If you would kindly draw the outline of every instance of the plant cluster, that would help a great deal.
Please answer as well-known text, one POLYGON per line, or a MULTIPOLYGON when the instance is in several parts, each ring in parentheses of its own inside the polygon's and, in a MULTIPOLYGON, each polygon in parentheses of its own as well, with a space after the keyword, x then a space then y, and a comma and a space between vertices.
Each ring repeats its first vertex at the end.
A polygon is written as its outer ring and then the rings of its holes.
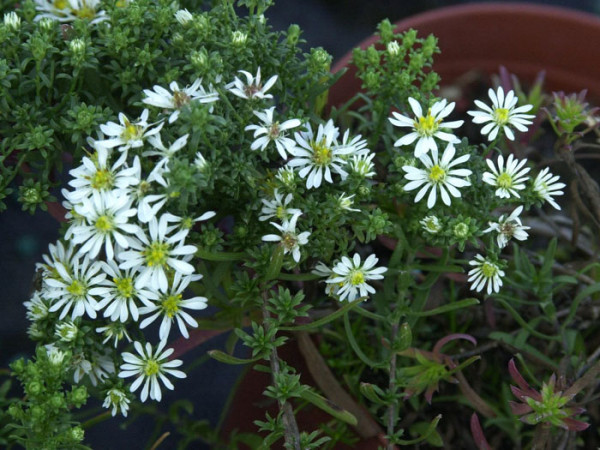
MULTIPOLYGON (((322 48, 301 54, 299 27, 275 33, 265 17, 270 1, 246 0, 237 3, 250 14, 241 17, 232 0, 184 8, 172 2, 144 0, 112 3, 78 0, 60 3, 35 0, 5 14, 1 28, 2 111, 2 187, 4 194, 20 179, 19 200, 31 212, 51 201, 50 186, 60 186, 64 219, 61 237, 38 265, 40 284, 26 303, 30 337, 38 343, 35 359, 11 365, 27 395, 8 410, 15 423, 12 439, 34 449, 42 439, 49 448, 81 445, 85 435, 71 417, 92 393, 108 411, 101 418, 139 412, 188 375, 183 356, 206 328, 232 332, 227 349, 208 352, 224 363, 247 364, 272 376, 264 394, 277 408, 256 423, 262 449, 283 442, 287 448, 330 448, 354 438, 379 436, 387 448, 423 442, 442 446, 444 417, 436 411, 438 393, 449 382, 460 386, 450 403, 465 403, 489 420, 484 433, 476 416, 471 423, 477 445, 484 446, 487 429, 501 429, 503 439, 546 446, 561 429, 583 431, 588 427, 581 404, 589 403, 600 366, 585 339, 598 330, 593 324, 572 327, 598 290, 597 263, 558 276, 557 240, 552 240, 544 254, 522 249, 535 230, 525 212, 549 206, 557 212, 566 184, 545 165, 528 160, 518 136, 536 125, 542 110, 522 101, 510 86, 489 88, 487 100, 477 100, 468 114, 486 142, 477 146, 462 134, 454 102, 434 95, 440 77, 431 69, 438 44, 434 37, 419 38, 414 30, 397 34, 388 20, 379 24, 380 45, 353 52, 363 90, 338 107, 327 107, 327 93, 342 74, 330 74, 331 57, 322 48), (485 352, 501 346, 517 356, 533 381, 550 367, 557 374, 537 392, 519 373, 514 362, 486 373, 485 352), (301 381, 301 373, 279 355, 292 336, 315 356, 311 361, 316 387, 301 381), (332 420, 318 429, 302 429, 295 416, 298 406, 323 410, 332 420), (501 316, 505 327, 492 331, 481 325, 483 308, 501 316), (473 382, 479 364, 480 375, 492 376, 502 396, 473 382), (507 402, 509 372, 518 386, 511 389, 521 404, 507 402), (250 350, 246 358, 232 355, 238 341, 250 350), (521 430, 517 415, 536 430, 533 438, 521 430), (585 390, 587 397, 575 405, 575 396, 585 390), (321 340, 316 344, 309 334, 319 332, 321 340)), ((547 109, 562 152, 584 135, 579 126, 590 121, 581 97, 555 97, 556 117, 547 109)), ((199 437, 219 446, 221 440, 199 423, 186 422, 184 443, 199 437)))

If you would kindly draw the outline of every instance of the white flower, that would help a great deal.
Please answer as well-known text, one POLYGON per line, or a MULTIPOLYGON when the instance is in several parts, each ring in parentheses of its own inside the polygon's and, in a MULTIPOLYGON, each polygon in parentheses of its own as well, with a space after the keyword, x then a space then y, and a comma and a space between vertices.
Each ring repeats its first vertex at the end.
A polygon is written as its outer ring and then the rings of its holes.
POLYGON ((518 130, 522 132, 528 131, 526 126, 532 123, 531 119, 535 117, 534 115, 524 114, 532 109, 534 105, 526 105, 515 108, 518 99, 511 89, 505 97, 503 87, 499 87, 495 93, 490 87, 488 94, 492 102, 492 108, 481 101, 475 99, 475 104, 484 111, 467 111, 473 118, 473 122, 477 124, 487 123, 481 130, 481 134, 488 135, 488 140, 491 141, 495 139, 499 131, 503 130, 509 140, 514 140, 514 134, 508 125, 511 125, 518 130))
POLYGON ((57 263, 55 267, 58 275, 56 278, 49 278, 45 280, 47 286, 46 297, 53 302, 50 308, 50 312, 55 312, 62 308, 59 318, 62 320, 69 312, 72 307, 71 318, 74 319, 86 314, 92 319, 96 318, 97 299, 94 297, 98 295, 97 290, 98 284, 104 280, 106 274, 102 273, 98 274, 100 270, 100 263, 96 262, 90 263, 90 258, 86 255, 82 261, 76 256, 71 265, 71 270, 69 270, 61 263, 57 263))
POLYGON ((259 99, 271 99, 272 95, 266 93, 274 84, 279 76, 275 75, 268 79, 264 86, 261 83, 261 78, 260 67, 258 67, 256 76, 254 76, 249 72, 242 70, 238 71, 246 77, 246 84, 236 76, 234 81, 226 85, 226 89, 233 94, 241 98, 248 99, 258 98, 259 99))
POLYGON ((122 378, 137 376, 130 388, 130 392, 134 392, 144 383, 141 393, 141 401, 145 402, 149 395, 152 400, 161 401, 162 395, 159 378, 167 389, 173 390, 174 386, 166 376, 169 375, 179 378, 186 378, 186 373, 175 369, 183 364, 181 360, 166 360, 175 351, 171 348, 163 350, 167 341, 161 341, 155 350, 150 343, 146 343, 145 348, 143 348, 141 343, 136 341, 134 347, 139 356, 126 352, 122 355, 125 363, 121 365, 121 371, 118 376, 122 378))
POLYGON ((353 155, 351 160, 348 161, 349 168, 352 172, 363 178, 370 178, 377 174, 374 169, 374 165, 372 161, 375 157, 375 153, 364 153, 366 154, 353 155))
POLYGON ((218 93, 210 86, 208 92, 201 84, 203 79, 196 79, 192 85, 181 90, 175 80, 169 84, 170 91, 156 84, 151 91, 147 89, 143 91, 146 97, 142 99, 143 103, 165 109, 174 111, 169 116, 168 122, 173 123, 178 117, 182 108, 194 101, 202 103, 212 103, 218 101, 219 97, 218 93))
POLYGON ((29 301, 24 302, 24 306, 27 308, 26 316, 29 320, 33 321, 37 321, 44 318, 48 316, 48 306, 42 298, 39 291, 35 291, 29 301))
POLYGON ((193 163, 196 168, 201 172, 204 172, 207 167, 207 162, 201 152, 197 152, 195 156, 194 163, 193 163))
MULTIPOLYGON (((318 262, 315 267, 311 272, 316 275, 324 277, 328 277, 329 280, 337 276, 332 270, 322 262, 318 262)), ((325 291, 327 295, 335 298, 338 294, 339 289, 343 286, 343 283, 327 283, 326 286, 325 291)), ((336 262, 334 265, 338 263, 336 262)))
POLYGON ((387 51, 391 56, 395 56, 399 54, 400 50, 400 47, 397 41, 392 41, 387 44, 387 51))
POLYGON ((375 293, 375 289, 366 282, 370 280, 374 280, 383 279, 383 275, 388 269, 384 267, 375 267, 379 259, 373 254, 366 258, 362 265, 360 255, 355 253, 352 260, 345 255, 332 269, 334 276, 325 281, 328 284, 339 283, 342 285, 337 292, 341 301, 345 299, 352 301, 359 297, 366 297, 371 293, 375 293))
POLYGON ((353 197, 354 199, 355 194, 348 196, 346 196, 344 192, 338 197, 337 201, 338 207, 343 210, 350 211, 360 211, 360 209, 352 208, 351 207, 354 203, 353 197))
POLYGON ((76 337, 78 332, 78 328, 75 323, 71 320, 67 320, 57 323, 55 329, 55 334, 61 341, 65 342, 69 342, 73 341, 76 337))
POLYGON ((293 188, 295 185, 296 175, 294 170, 290 167, 284 166, 286 167, 280 167, 277 172, 275 176, 280 182, 289 188, 293 188))
POLYGON ((5 27, 11 30, 16 31, 20 28, 21 24, 21 20, 19 16, 14 12, 4 13, 3 22, 5 27))
POLYGON ((254 115, 258 117, 263 123, 259 125, 249 125, 245 127, 245 131, 254 131, 253 136, 255 139, 251 146, 251 150, 259 150, 264 151, 270 142, 274 142, 277 150, 283 159, 287 159, 287 155, 286 151, 292 153, 291 151, 296 145, 295 141, 286 136, 286 131, 300 126, 301 122, 299 119, 293 119, 287 120, 281 123, 273 120, 273 115, 275 108, 274 106, 263 111, 254 111, 254 115))
POLYGON ((188 313, 183 309, 200 310, 207 308, 207 298, 198 296, 183 300, 183 292, 187 288, 191 281, 195 281, 202 278, 202 275, 188 276, 183 277, 180 273, 176 272, 172 282, 166 290, 159 289, 157 301, 147 302, 144 307, 140 308, 140 313, 144 315, 149 314, 153 314, 141 321, 140 329, 144 328, 155 321, 161 315, 162 319, 159 331, 159 338, 164 341, 168 338, 173 320, 176 320, 179 329, 182 335, 187 339, 189 336, 186 325, 196 328, 198 325, 197 321, 188 313))
POLYGON ((60 350, 53 344, 49 344, 44 346, 45 347, 49 361, 53 366, 61 365, 64 360, 66 353, 60 350))
POLYGON ((92 198, 83 198, 81 204, 75 206, 76 213, 85 218, 86 223, 82 224, 74 223, 69 231, 73 244, 83 244, 79 250, 79 254, 87 254, 94 259, 99 253, 103 245, 106 253, 106 257, 111 261, 114 257, 114 242, 124 249, 128 248, 130 238, 126 235, 132 235, 137 233, 140 226, 128 223, 129 218, 136 215, 136 209, 131 207, 131 200, 128 196, 123 194, 116 196, 111 192, 93 192, 92 198))
POLYGON ((306 185, 308 189, 319 187, 323 179, 332 184, 331 170, 336 171, 344 180, 348 174, 342 168, 346 163, 345 156, 352 154, 357 150, 351 145, 338 145, 337 140, 339 129, 333 125, 333 121, 329 120, 325 125, 319 124, 316 137, 308 124, 304 132, 295 133, 295 139, 298 145, 289 152, 295 157, 286 164, 297 170, 300 177, 307 180, 306 185))
POLYGON ((194 266, 179 258, 194 254, 197 249, 194 245, 183 245, 187 230, 181 230, 169 237, 168 217, 163 215, 158 221, 155 217, 148 222, 149 238, 143 230, 136 235, 139 240, 132 240, 130 244, 131 250, 121 252, 118 258, 122 261, 118 268, 140 270, 136 283, 136 287, 149 285, 153 290, 166 290, 168 285, 166 272, 169 268, 183 275, 191 275, 194 271, 194 266))
POLYGON ((533 192, 541 199, 546 201, 552 205, 555 209, 560 210, 560 207, 552 197, 562 195, 565 193, 561 190, 567 185, 561 182, 557 182, 560 177, 549 172, 549 167, 541 170, 535 179, 533 185, 533 192))
POLYGON ((414 200, 416 202, 421 200, 430 188, 431 188, 427 203, 428 208, 432 208, 436 202, 436 192, 439 189, 443 203, 449 206, 451 203, 450 195, 454 197, 461 197, 460 191, 456 188, 461 188, 466 186, 470 186, 470 181, 461 178, 467 177, 472 174, 471 170, 465 169, 453 169, 453 167, 468 161, 471 155, 467 154, 453 160, 456 152, 453 144, 448 144, 442 156, 441 160, 438 160, 438 152, 437 147, 431 149, 431 157, 427 154, 421 155, 420 160, 425 165, 426 170, 410 166, 403 166, 403 169, 406 173, 405 178, 410 181, 404 187, 404 191, 410 191, 421 187, 414 200))
POLYGON ((486 163, 492 172, 483 172, 482 181, 496 187, 495 195, 501 198, 510 198, 511 195, 520 198, 517 190, 523 190, 525 186, 524 182, 530 178, 526 174, 530 171, 530 167, 522 167, 526 164, 527 159, 520 160, 515 159, 513 154, 510 154, 506 161, 506 168, 504 165, 504 159, 501 154, 498 158, 498 166, 497 170, 491 159, 486 159, 486 163))
POLYGON ((262 240, 268 242, 280 242, 283 248, 284 254, 291 253, 294 261, 299 262, 301 256, 299 247, 308 243, 308 237, 311 233, 307 231, 301 233, 297 233, 296 228, 296 223, 298 218, 301 214, 301 212, 297 212, 288 220, 284 220, 281 225, 270 221, 270 224, 277 228, 281 233, 281 235, 269 234, 262 237, 262 240))
POLYGON ((176 11, 174 15, 176 20, 182 25, 184 26, 188 24, 189 22, 193 20, 193 15, 186 9, 181 9, 177 11, 176 11))
POLYGON ((105 124, 100 125, 100 130, 110 138, 102 140, 95 140, 96 145, 107 148, 113 148, 117 147, 120 151, 125 152, 130 148, 135 148, 142 147, 145 139, 160 132, 164 122, 159 123, 156 127, 151 128, 153 124, 148 124, 149 111, 145 108, 138 120, 132 123, 125 114, 121 113, 118 116, 120 124, 111 121, 105 124))
POLYGON ((502 278, 505 274, 496 263, 489 259, 477 254, 474 260, 470 261, 468 264, 475 267, 468 272, 468 281, 471 282, 471 289, 479 292, 487 285, 487 291, 488 295, 493 292, 498 293, 502 284, 502 278))
POLYGON ((106 394, 105 399, 103 403, 103 408, 112 408, 112 416, 114 417, 120 409, 121 414, 126 418, 128 413, 130 400, 124 392, 116 388, 114 388, 109 390, 106 394))
POLYGON ((34 22, 45 18, 50 18, 62 22, 71 22, 80 19, 88 19, 92 25, 108 19, 106 12, 102 10, 99 10, 100 0, 60 0, 56 1, 44 0, 35 0, 36 6, 36 10, 42 13, 34 16, 34 22))
POLYGON ((160 166, 167 165, 169 160, 182 148, 187 144, 189 134, 185 134, 176 140, 167 148, 163 143, 160 134, 149 136, 148 141, 156 150, 148 150, 143 152, 141 156, 159 156, 163 158, 156 163, 156 166, 160 166))
POLYGON ((433 215, 424 217, 419 223, 422 225, 423 230, 431 234, 437 234, 441 229, 441 225, 439 219, 433 215))
POLYGON ((287 208, 293 199, 293 195, 290 193, 284 199, 282 194, 279 193, 278 189, 275 189, 273 193, 275 198, 271 200, 262 199, 263 206, 261 210, 261 216, 259 216, 259 221, 265 221, 274 217, 282 221, 288 219, 295 214, 302 213, 298 208, 287 208))
POLYGON ((75 383, 79 383, 82 378, 86 375, 88 376, 93 386, 97 385, 98 381, 102 382, 104 378, 106 378, 115 372, 115 367, 112 359, 106 352, 105 354, 93 353, 88 361, 84 353, 74 354, 72 361, 74 368, 74 379, 75 383))
POLYGON ((408 100, 415 116, 414 120, 408 117, 392 111, 393 118, 389 118, 390 123, 398 127, 411 127, 413 131, 397 140, 393 145, 397 147, 411 144, 418 139, 417 143, 415 147, 414 156, 418 158, 429 151, 437 148, 437 144, 434 138, 454 144, 459 143, 459 139, 455 135, 442 131, 444 129, 454 129, 459 127, 463 124, 462 120, 444 123, 443 119, 447 117, 453 110, 455 106, 454 102, 447 104, 447 100, 444 99, 435 103, 424 115, 421 105, 413 98, 409 96, 408 100))
POLYGON ((521 205, 514 210, 509 216, 501 215, 497 222, 489 222, 489 228, 483 231, 483 233, 494 231, 498 232, 497 239, 498 248, 504 248, 512 237, 520 241, 526 240, 528 236, 527 230, 531 228, 528 226, 523 226, 520 218, 518 217, 523 210, 523 206, 521 205))
POLYGON ((189 230, 191 230, 195 223, 208 220, 216 216, 216 213, 213 211, 208 211, 195 218, 189 217, 181 217, 168 213, 164 214, 166 218, 167 222, 175 224, 175 228, 171 228, 171 231, 176 228, 186 231, 186 237, 189 230))
POLYGON ((248 35, 238 30, 236 30, 232 32, 232 44, 235 46, 240 46, 240 47, 245 45, 247 41, 248 35))
POLYGON ((128 342, 131 342, 131 339, 127 332, 125 324, 120 322, 113 322, 103 327, 96 327, 95 331, 104 335, 104 339, 101 343, 106 344, 110 339, 114 339, 114 347, 117 348, 118 344, 121 339, 126 338, 128 342))
POLYGON ((122 271, 114 260, 101 263, 103 271, 108 277, 99 284, 99 288, 95 290, 102 299, 97 305, 97 311, 103 311, 103 317, 110 317, 110 320, 117 321, 126 322, 130 315, 133 320, 137 322, 139 318, 138 302, 147 303, 158 298, 158 294, 153 290, 146 289, 144 286, 136 287, 136 272, 131 269, 122 271))

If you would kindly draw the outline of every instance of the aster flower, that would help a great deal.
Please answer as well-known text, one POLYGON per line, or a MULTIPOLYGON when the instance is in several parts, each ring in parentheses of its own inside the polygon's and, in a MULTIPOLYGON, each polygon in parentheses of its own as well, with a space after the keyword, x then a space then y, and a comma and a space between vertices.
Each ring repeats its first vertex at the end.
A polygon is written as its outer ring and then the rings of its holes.
POLYGON ((467 111, 473 118, 473 122, 477 124, 487 123, 481 130, 481 134, 488 135, 489 142, 496 138, 501 129, 504 133, 509 140, 514 140, 515 136, 509 125, 522 132, 528 131, 526 125, 532 124, 531 120, 536 116, 525 113, 532 109, 534 105, 527 105, 515 107, 518 100, 513 91, 511 90, 505 95, 502 87, 498 87, 497 92, 490 88, 488 94, 492 102, 492 108, 481 101, 475 99, 475 103, 482 111, 467 111))
POLYGON ((29 301, 24 302, 24 306, 27 308, 26 317, 31 321, 37 321, 42 319, 48 316, 48 306, 41 296, 39 291, 35 291, 29 301))
POLYGON ((102 343, 106 344, 109 340, 114 339, 114 347, 116 348, 119 342, 124 338, 126 338, 128 342, 131 342, 131 338, 127 332, 125 323, 120 322, 114 322, 102 327, 98 327, 94 330, 98 333, 102 334, 104 337, 102 343))
POLYGON ((249 125, 245 127, 245 131, 254 131, 253 136, 255 139, 251 146, 251 150, 257 150, 264 151, 270 142, 274 142, 277 150, 283 159, 287 159, 287 152, 292 152, 289 150, 294 148, 296 144, 294 140, 286 137, 286 131, 300 126, 301 122, 299 119, 293 119, 287 120, 281 123, 273 120, 273 116, 275 108, 274 106, 263 111, 253 111, 254 115, 258 117, 263 123, 259 125, 249 125))
POLYGON ((308 237, 311 233, 307 231, 300 233, 296 232, 296 224, 297 220, 301 214, 301 212, 297 212, 288 220, 284 220, 281 225, 270 221, 270 223, 280 231, 282 235, 269 234, 262 237, 262 240, 268 242, 280 242, 283 248, 284 254, 291 253, 294 261, 299 262, 301 257, 300 250, 300 246, 308 243, 308 237))
POLYGON ((81 204, 75 206, 75 212, 85 218, 85 224, 73 224, 69 231, 73 244, 83 244, 79 250, 79 254, 87 254, 94 259, 99 253, 103 245, 108 259, 112 260, 114 256, 114 240, 123 250, 129 247, 129 235, 136 234, 140 226, 128 223, 129 218, 136 215, 136 209, 131 207, 131 199, 125 195, 116 195, 112 192, 94 193, 91 198, 83 198, 81 204))
POLYGON ((198 325, 197 321, 187 312, 183 309, 196 310, 201 310, 207 308, 207 298, 199 296, 183 300, 183 292, 187 288, 191 281, 196 281, 202 278, 202 275, 188 276, 183 276, 177 271, 167 289, 158 289, 158 296, 155 301, 149 302, 145 302, 145 306, 140 308, 140 314, 145 315, 151 314, 141 322, 140 329, 145 328, 162 315, 162 319, 159 331, 159 337, 162 341, 168 339, 172 323, 175 319, 181 333, 185 338, 189 338, 189 334, 185 325, 196 328, 198 325))
POLYGON ((498 293, 503 283, 501 278, 506 274, 494 261, 479 254, 477 254, 474 260, 470 261, 469 265, 475 267, 468 272, 468 280, 471 284, 471 289, 480 292, 487 284, 487 294, 498 293))
POLYGON ((486 159, 486 163, 492 172, 483 172, 482 181, 497 188, 494 194, 501 198, 510 198, 511 195, 520 198, 520 196, 517 191, 525 188, 524 182, 530 178, 526 175, 531 169, 528 167, 522 167, 526 164, 527 159, 520 160, 515 159, 513 154, 510 154, 506 161, 506 166, 504 166, 504 158, 501 154, 498 158, 498 169, 490 159, 486 159))
POLYGON ((557 210, 561 209, 560 207, 552 197, 562 195, 565 193, 561 190, 567 186, 563 183, 557 181, 560 179, 558 175, 554 175, 549 172, 549 168, 546 168, 539 172, 533 183, 533 191, 539 198, 546 201, 557 210))
POLYGON ((140 398, 143 403, 149 397, 154 400, 161 401, 162 395, 159 378, 167 389, 172 390, 175 388, 166 375, 170 375, 179 378, 185 378, 187 374, 174 368, 182 365, 182 360, 172 360, 168 361, 168 357, 172 354, 174 350, 170 348, 163 351, 167 341, 161 341, 155 350, 149 342, 143 348, 141 343, 136 341, 134 345, 137 355, 127 352, 123 353, 122 357, 125 363, 120 366, 121 370, 118 375, 121 378, 127 378, 133 376, 137 377, 131 386, 129 391, 134 392, 143 384, 140 398))
POLYGON ((119 412, 125 417, 127 417, 130 401, 126 393, 117 388, 113 388, 108 391, 107 392, 102 406, 105 408, 112 408, 111 413, 113 417, 119 412))
POLYGON ((437 234, 441 229, 441 225, 438 217, 433 215, 425 216, 419 223, 421 224, 423 230, 431 234, 437 234))
POLYGON ((531 228, 528 226, 523 226, 519 216, 523 210, 523 206, 521 205, 514 210, 509 216, 501 215, 497 222, 489 222, 489 228, 483 231, 484 234, 493 231, 498 232, 497 239, 498 248, 504 248, 512 237, 520 241, 526 240, 528 236, 527 230, 531 228))
POLYGON ((155 217, 148 222, 149 237, 143 230, 137 234, 137 239, 130 241, 131 250, 124 251, 119 254, 119 259, 123 262, 119 265, 120 269, 132 269, 141 271, 136 282, 136 287, 149 285, 154 290, 166 290, 168 286, 166 270, 172 270, 183 275, 191 275, 194 271, 194 267, 182 259, 197 252, 196 246, 183 244, 187 231, 181 230, 169 236, 168 218, 162 215, 159 221, 155 217))
POLYGON ((101 3, 100 0, 62 0, 58 1, 40 0, 35 0, 35 4, 36 10, 41 13, 34 17, 34 21, 38 21, 44 18, 49 18, 61 22, 72 22, 78 19, 88 19, 92 25, 108 19, 106 12, 99 9, 101 3))
POLYGON ((441 160, 438 159, 438 152, 437 147, 431 149, 431 155, 425 154, 420 157, 421 162, 425 165, 426 169, 421 169, 411 166, 403 166, 403 169, 406 173, 405 178, 410 181, 404 187, 405 192, 420 188, 415 198, 415 203, 420 201, 424 197, 428 190, 430 190, 427 202, 427 207, 431 209, 435 205, 437 198, 437 190, 439 190, 443 203, 449 206, 451 203, 450 195, 456 198, 461 197, 459 188, 470 186, 470 182, 464 178, 468 177, 472 172, 467 169, 454 169, 454 167, 465 162, 470 158, 469 153, 454 159, 456 152, 453 144, 448 144, 442 156, 441 160))
POLYGON ((284 197, 276 188, 273 193, 275 199, 271 200, 262 199, 263 206, 261 210, 261 216, 259 216, 259 221, 265 221, 274 217, 282 221, 288 219, 295 214, 301 214, 300 210, 296 208, 287 208, 293 199, 293 195, 291 193, 284 197))
MULTIPOLYGON (((184 88, 180 89, 176 81, 171 82, 169 86, 170 91, 156 84, 152 90, 147 89, 142 92, 147 96, 141 100, 144 103, 168 110, 173 110, 169 117, 168 122, 173 123, 178 117, 182 108, 194 101, 202 103, 212 103, 218 101, 219 97, 218 93, 210 87, 208 91, 201 86, 202 79, 196 79, 192 85, 184 88)), ((185 13, 179 16, 184 17, 185 13)), ((185 10, 189 14, 191 20, 191 14, 185 10)), ((182 13, 181 9, 178 13, 182 13)))
POLYGON ((292 189, 295 185, 296 179, 296 174, 293 168, 286 166, 278 168, 275 178, 281 182, 284 185, 292 189))
POLYGON ((268 79, 264 85, 261 84, 261 74, 260 67, 258 67, 256 76, 254 76, 250 73, 241 69, 238 73, 242 73, 246 79, 245 84, 240 78, 235 77, 234 81, 226 85, 226 89, 233 94, 241 98, 248 99, 270 99, 274 96, 265 93, 274 85, 277 80, 278 76, 275 75, 268 79))
POLYGON ((70 271, 61 263, 57 263, 55 267, 57 271, 58 277, 54 278, 49 278, 45 280, 47 287, 45 295, 52 303, 50 308, 50 312, 55 312, 62 308, 59 318, 62 320, 71 310, 71 319, 87 314, 92 319, 96 318, 96 311, 97 303, 96 296, 98 295, 97 288, 100 282, 104 280, 106 274, 100 273, 100 264, 97 262, 91 262, 89 256, 86 255, 82 260, 78 257, 74 257, 70 271))
POLYGON ((50 363, 54 366, 58 366, 62 364, 67 354, 59 349, 53 344, 46 344, 45 347, 47 356, 50 363))
POLYGON ((105 124, 100 125, 101 131, 110 138, 95 141, 96 145, 107 148, 117 148, 124 153, 130 148, 138 148, 143 146, 145 140, 151 136, 159 133, 165 122, 161 122, 156 126, 152 128, 153 124, 148 123, 149 112, 148 109, 144 109, 140 117, 133 124, 124 113, 118 113, 119 124, 111 121, 105 124))
POLYGON ((319 188, 323 179, 330 183, 334 183, 331 174, 332 169, 344 179, 349 175, 342 168, 346 163, 345 157, 354 153, 356 149, 350 145, 338 145, 337 139, 339 134, 339 129, 333 125, 333 121, 329 120, 325 125, 320 124, 315 136, 309 124, 304 132, 295 133, 295 140, 298 145, 289 151, 294 158, 287 162, 288 166, 298 170, 298 174, 302 179, 306 178, 306 188, 319 188))
POLYGON ((65 342, 69 342, 73 341, 76 337, 78 332, 78 328, 76 324, 71 320, 67 319, 67 320, 57 323, 55 329, 55 334, 61 341, 65 342))
POLYGON ((444 129, 454 129, 459 127, 463 124, 462 120, 450 122, 443 122, 443 119, 450 115, 455 106, 454 102, 448 104, 446 99, 437 102, 424 114, 422 107, 414 98, 409 97, 408 101, 413 111, 415 117, 412 119, 396 112, 392 112, 393 118, 388 119, 394 126, 412 128, 413 131, 399 139, 394 144, 395 147, 403 146, 412 144, 417 140, 415 148, 414 156, 418 158, 425 154, 429 151, 437 148, 437 144, 435 138, 450 143, 455 144, 461 141, 455 135, 442 131, 444 129))
POLYGON ((74 371, 73 377, 75 383, 79 383, 85 376, 88 376, 93 386, 97 385, 98 381, 102 382, 107 377, 115 372, 115 368, 112 358, 107 353, 103 354, 95 352, 88 357, 83 353, 78 353, 74 355, 71 361, 74 371))
POLYGON ((374 280, 383 279, 383 275, 388 269, 384 267, 375 267, 379 259, 373 254, 368 257, 361 264, 361 258, 359 254, 355 253, 352 259, 344 255, 341 259, 332 269, 333 275, 325 282, 329 284, 339 283, 340 287, 336 294, 339 296, 340 301, 345 300, 352 301, 359 297, 367 297, 368 295, 376 292, 374 288, 367 283, 367 281, 374 280))
POLYGON ((156 166, 162 166, 168 164, 169 160, 182 148, 186 146, 189 134, 186 134, 177 139, 167 148, 163 143, 160 134, 149 136, 148 142, 156 150, 148 150, 143 152, 141 156, 159 156, 162 158, 156 164, 156 166))
POLYGON ((41 272, 43 279, 50 277, 54 277, 58 276, 55 264, 60 263, 69 270, 70 270, 72 258, 74 253, 74 247, 71 242, 67 247, 60 240, 53 244, 48 245, 49 254, 44 254, 42 257, 44 263, 36 263, 36 270, 41 272))
POLYGON ((337 203, 338 207, 342 210, 351 211, 360 211, 360 209, 350 207, 355 203, 353 199, 355 196, 355 194, 353 194, 349 196, 345 195, 344 191, 337 199, 337 203))
POLYGON ((377 174, 374 169, 374 165, 372 161, 375 157, 375 153, 364 153, 357 155, 352 155, 352 158, 348 162, 349 170, 357 175, 362 178, 370 178, 377 174))

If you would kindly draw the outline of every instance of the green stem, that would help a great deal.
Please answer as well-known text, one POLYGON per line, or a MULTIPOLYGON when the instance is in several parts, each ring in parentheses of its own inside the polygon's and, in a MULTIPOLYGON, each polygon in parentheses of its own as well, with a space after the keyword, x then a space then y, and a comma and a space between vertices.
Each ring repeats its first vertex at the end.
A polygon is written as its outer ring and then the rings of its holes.
POLYGON ((92 418, 88 420, 81 425, 84 430, 89 428, 110 418, 112 413, 108 410, 107 410, 92 418))

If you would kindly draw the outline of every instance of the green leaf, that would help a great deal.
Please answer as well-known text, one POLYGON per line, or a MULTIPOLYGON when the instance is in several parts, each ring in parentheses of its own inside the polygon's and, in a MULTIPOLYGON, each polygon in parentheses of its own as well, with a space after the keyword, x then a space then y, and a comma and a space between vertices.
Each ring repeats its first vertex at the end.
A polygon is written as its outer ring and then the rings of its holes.
POLYGON ((284 256, 284 248, 280 245, 276 245, 273 251, 268 269, 265 275, 265 280, 267 281, 272 280, 277 278, 280 273, 283 262, 284 256))
POLYGON ((207 352, 209 356, 218 361, 229 364, 235 365, 252 363, 260 360, 260 357, 250 359, 246 359, 235 357, 224 352, 219 350, 211 350, 207 352))
POLYGON ((378 405, 385 405, 388 403, 382 398, 386 394, 376 385, 370 384, 372 383, 361 382, 359 388, 362 395, 369 400, 374 403, 378 405))
POLYGON ((246 253, 240 252, 225 252, 213 253, 206 251, 202 249, 198 249, 195 255, 202 259, 210 261, 235 261, 243 259, 246 253))
POLYGON ((347 312, 355 306, 364 301, 364 297, 361 297, 351 302, 347 302, 344 306, 332 313, 320 319, 315 321, 308 324, 296 326, 283 327, 279 327, 280 330, 287 331, 310 331, 320 327, 332 321, 341 316, 347 312))
POLYGON ((402 440, 400 439, 396 441, 397 444, 404 445, 413 445, 428 439, 435 431, 436 427, 438 423, 441 419, 442 415, 440 414, 434 418, 432 422, 430 423, 421 436, 415 439, 411 440, 402 440))
POLYGON ((354 426, 357 425, 357 420, 355 416, 349 412, 340 408, 329 400, 317 393, 309 389, 306 389, 301 392, 300 397, 316 406, 337 419, 354 426))
POLYGON ((431 432, 427 433, 430 426, 430 424, 426 422, 419 422, 410 426, 409 430, 411 435, 423 436, 427 434, 426 442, 435 447, 444 447, 443 441, 439 433, 435 429, 431 432))
POLYGON ((479 300, 474 298, 468 298, 460 301, 451 303, 440 307, 425 311, 415 312, 408 310, 406 312, 407 315, 420 317, 431 316, 441 314, 470 306, 480 304, 479 300))

